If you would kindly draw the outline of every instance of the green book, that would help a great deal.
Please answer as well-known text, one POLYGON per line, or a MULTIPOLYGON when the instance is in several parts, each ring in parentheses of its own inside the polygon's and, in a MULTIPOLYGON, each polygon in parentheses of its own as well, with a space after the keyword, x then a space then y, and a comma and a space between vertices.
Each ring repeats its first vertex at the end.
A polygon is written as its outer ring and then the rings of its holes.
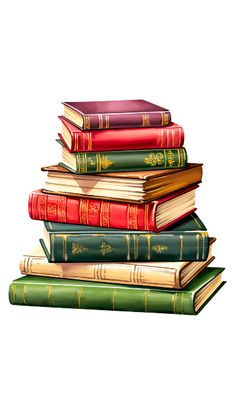
POLYGON ((173 290, 161 288, 148 288, 141 286, 131 286, 74 280, 66 280, 53 278, 34 276, 25 276, 12 282, 9 291, 9 299, 11 304, 22 305, 90 309, 114 310, 125 311, 154 312, 185 314, 197 314, 224 284, 221 278, 221 274, 224 268, 206 268, 182 290, 173 290))
POLYGON ((88 174, 114 172, 151 170, 162 169, 173 169, 185 167, 187 164, 187 154, 185 148, 165 149, 128 150, 100 152, 93 152, 71 153, 64 145, 61 140, 57 140, 58 143, 62 145, 62 160, 59 164, 71 171, 71 172, 79 174, 88 174))
POLYGON ((189 261, 202 261, 207 259, 209 250, 209 238, 204 224, 196 214, 192 214, 183 220, 166 230, 158 233, 143 231, 114 229, 72 224, 45 222, 44 238, 40 242, 49 261, 50 262, 126 262, 128 261, 133 262, 138 261, 142 262, 189 261))

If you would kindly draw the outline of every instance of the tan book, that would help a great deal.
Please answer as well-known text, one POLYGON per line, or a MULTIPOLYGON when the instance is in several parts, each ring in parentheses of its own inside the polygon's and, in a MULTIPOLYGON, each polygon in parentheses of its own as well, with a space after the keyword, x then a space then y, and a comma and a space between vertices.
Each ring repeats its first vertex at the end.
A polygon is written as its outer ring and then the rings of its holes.
POLYGON ((58 165, 43 167, 42 170, 47 172, 47 177, 43 191, 45 192, 64 195, 89 197, 130 202, 142 203, 160 198, 182 189, 201 182, 202 174, 202 164, 193 164, 187 164, 186 168, 143 171, 137 172, 129 172, 107 173, 91 175, 80 175, 72 173, 69 170, 58 165))
POLYGON ((182 288, 188 284, 194 277, 214 260, 212 253, 212 245, 215 239, 211 237, 208 259, 202 262, 161 262, 117 263, 113 262, 109 263, 49 263, 40 245, 39 246, 23 256, 20 262, 20 270, 22 274, 40 276, 55 277, 67 279, 86 280, 100 282, 133 285, 173 288, 182 288))

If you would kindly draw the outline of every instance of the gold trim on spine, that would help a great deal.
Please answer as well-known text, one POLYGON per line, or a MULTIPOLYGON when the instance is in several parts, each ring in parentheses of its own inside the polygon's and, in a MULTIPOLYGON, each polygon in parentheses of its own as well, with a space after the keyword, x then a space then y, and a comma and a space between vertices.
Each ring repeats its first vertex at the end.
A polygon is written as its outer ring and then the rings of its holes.
POLYGON ((107 128, 108 130, 109 126, 109 115, 105 115, 105 128, 107 128))
POLYGON ((164 126, 164 113, 161 113, 161 125, 164 126))
POLYGON ((130 261, 130 235, 128 234, 126 235, 125 236, 125 237, 127 245, 127 260, 130 261))
POLYGON ((183 254, 183 235, 180 235, 180 262, 182 260, 183 254))
POLYGON ((164 167, 166 168, 167 161, 166 160, 166 152, 167 151, 163 150, 164 156, 164 167))
POLYGON ((173 311, 174 315, 176 312, 176 303, 177 293, 175 293, 172 297, 173 311))
POLYGON ((88 133, 88 151, 91 151, 92 149, 92 133, 90 133, 92 132, 88 133))
POLYGON ((180 152, 178 147, 177 151, 178 155, 178 166, 176 167, 180 167, 180 152))
POLYGON ((90 129, 90 117, 88 116, 84 116, 84 127, 85 131, 86 129, 90 129))
POLYGON ((112 294, 112 309, 115 310, 115 291, 117 290, 113 289, 112 294))
POLYGON ((199 260, 199 234, 197 234, 196 237, 196 259, 199 260))
POLYGON ((47 292, 48 296, 48 306, 52 305, 51 304, 51 301, 50 300, 51 296, 52 286, 48 286, 48 294, 47 292))
POLYGON ((205 236, 206 238, 208 234, 206 232, 202 232, 201 234, 202 238, 202 260, 204 260, 205 256, 205 250, 204 246, 205 236))
POLYGON ((145 223, 144 228, 146 230, 148 230, 149 223, 148 222, 149 208, 149 204, 145 204, 145 208, 144 219, 144 225, 145 223))
POLYGON ((151 254, 151 235, 149 234, 148 234, 143 237, 146 237, 147 241, 147 258, 149 261, 151 257, 150 252, 151 254))
POLYGON ((82 289, 81 287, 77 293, 78 307, 79 309, 80 307, 80 302, 83 291, 83 287, 82 289))
POLYGON ((139 237, 135 234, 133 235, 134 245, 134 260, 137 260, 138 258, 138 243, 139 237))
POLYGON ((97 128, 102 129, 103 127, 103 115, 101 114, 98 115, 99 123, 99 127, 97 128))
POLYGON ((67 254, 67 235, 63 235, 63 257, 65 262, 67 262, 68 257, 67 254))

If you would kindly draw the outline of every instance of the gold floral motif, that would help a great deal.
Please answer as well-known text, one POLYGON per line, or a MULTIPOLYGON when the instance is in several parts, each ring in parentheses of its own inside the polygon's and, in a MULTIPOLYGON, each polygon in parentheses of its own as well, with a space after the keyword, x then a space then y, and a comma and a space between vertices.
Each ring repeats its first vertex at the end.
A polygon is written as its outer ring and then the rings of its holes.
POLYGON ((52 215, 52 216, 56 215, 57 211, 57 209, 56 204, 48 204, 47 207, 47 211, 48 215, 52 215))
POLYGON ((170 150, 169 149, 167 154, 168 162, 169 166, 173 166, 174 162, 175 164, 174 153, 170 150))
POLYGON ((100 249, 100 251, 104 257, 107 254, 112 252, 112 246, 105 241, 102 241, 99 247, 100 249))
POLYGON ((88 161, 89 165, 93 166, 97 164, 96 163, 91 157, 88 161))
POLYGON ((72 242, 72 254, 74 255, 79 253, 83 253, 88 251, 88 248, 84 246, 81 244, 74 242, 72 242))
POLYGON ((161 245, 154 245, 156 246, 152 246, 152 249, 157 253, 161 253, 169 248, 167 247, 169 246, 161 245))
POLYGON ((90 202, 89 210, 89 214, 95 216, 93 215, 97 215, 99 211, 99 205, 98 205, 91 203, 90 202))
POLYGON ((106 155, 102 155, 100 159, 100 164, 101 168, 105 170, 114 163, 110 160, 109 159, 106 155))
POLYGON ((149 153, 148 158, 147 156, 144 160, 144 163, 151 166, 162 165, 164 162, 164 157, 162 153, 149 153))

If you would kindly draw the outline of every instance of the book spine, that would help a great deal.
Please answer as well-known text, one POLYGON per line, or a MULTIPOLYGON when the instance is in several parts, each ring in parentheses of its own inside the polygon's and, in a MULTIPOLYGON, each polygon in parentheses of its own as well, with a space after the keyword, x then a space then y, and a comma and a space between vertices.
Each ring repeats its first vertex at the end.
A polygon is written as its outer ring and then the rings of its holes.
MULTIPOLYGON (((71 138, 72 144, 69 150, 70 152, 95 151, 105 151, 128 150, 132 150, 158 148, 179 148, 183 146, 184 142, 184 132, 183 128, 175 124, 161 128, 150 128, 128 129, 110 130, 111 129, 103 130, 85 131, 71 132, 71 138)), ((63 140, 63 137, 59 134, 60 139, 63 140)))
POLYGON ((60 284, 57 279, 52 280, 46 284, 39 281, 33 280, 29 283, 25 282, 14 282, 10 285, 9 292, 9 299, 11 304, 21 305, 55 307, 85 309, 115 310, 120 311, 155 312, 183 314, 194 314, 194 310, 193 303, 194 293, 185 291, 176 291, 152 288, 117 286, 110 284, 101 284, 91 283, 87 285, 81 281, 68 281, 68 285, 60 284))
POLYGON ((170 288, 180 288, 179 276, 176 268, 168 268, 168 269, 152 266, 146 264, 126 263, 54 263, 52 262, 48 263, 46 257, 34 256, 23 256, 20 262, 20 270, 22 274, 31 275, 72 279, 121 284, 128 285, 157 286, 164 286, 170 288))
MULTIPOLYGON (((75 153, 76 161, 76 169, 75 173, 80 174, 84 174, 105 173, 109 172, 132 171, 149 170, 178 168, 185 167, 187 163, 187 154, 185 148, 180 148, 176 149, 157 149, 126 151, 103 152, 99 153, 75 153)), ((62 163, 61 164, 72 171, 69 167, 62 163)))
POLYGON ((137 127, 159 127, 168 126, 171 122, 171 115, 169 111, 156 111, 158 112, 140 113, 125 113, 117 114, 119 113, 103 114, 89 114, 83 116, 83 130, 106 129, 128 128, 137 127))
POLYGON ((189 233, 154 234, 108 234, 64 234, 50 233, 50 238, 51 250, 49 258, 50 262, 107 262, 123 262, 127 261, 134 262, 139 262, 192 261, 204 261, 208 257, 209 243, 207 231, 206 232, 189 233))
POLYGON ((158 201, 140 205, 123 203, 114 201, 108 201, 91 199, 75 198, 58 195, 49 194, 45 194, 39 191, 35 191, 30 194, 28 204, 29 214, 32 219, 65 223, 88 225, 94 226, 136 230, 145 230, 156 231, 155 216, 155 209, 158 201))

